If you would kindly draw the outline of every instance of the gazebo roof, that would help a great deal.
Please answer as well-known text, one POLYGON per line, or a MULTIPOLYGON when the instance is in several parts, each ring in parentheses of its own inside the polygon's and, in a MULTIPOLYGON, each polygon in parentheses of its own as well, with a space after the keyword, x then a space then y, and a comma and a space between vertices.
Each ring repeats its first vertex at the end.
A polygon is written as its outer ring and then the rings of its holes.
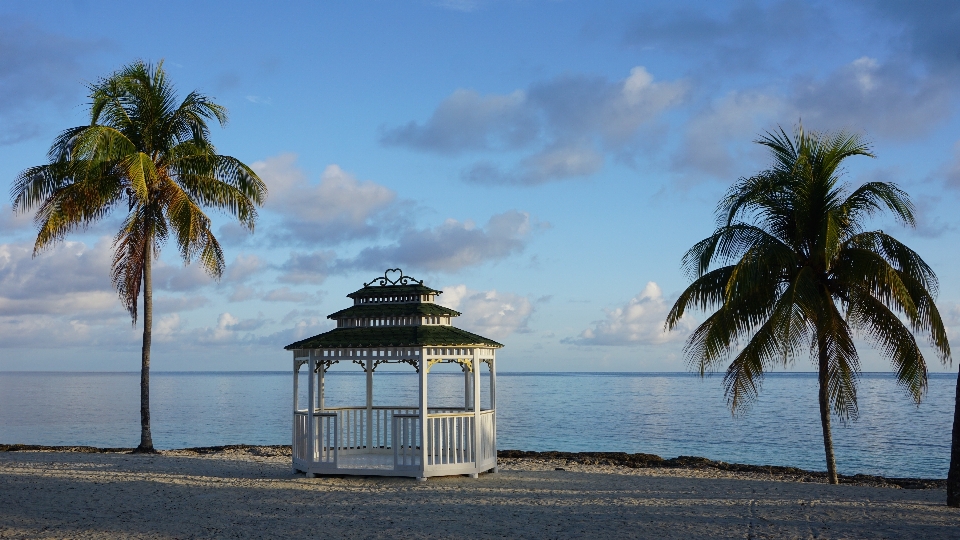
POLYGON ((328 315, 328 319, 336 319, 356 317, 399 316, 416 315, 443 316, 458 317, 461 313, 449 308, 435 304, 425 303, 399 303, 391 304, 369 304, 352 306, 328 315))
POLYGON ((405 276, 400 268, 386 270, 383 277, 378 277, 365 284, 363 288, 346 295, 350 298, 355 298, 391 296, 409 294, 442 294, 442 292, 423 285, 423 280, 418 280, 410 276, 405 276))
POLYGON ((483 346, 501 348, 502 344, 467 331, 450 326, 394 326, 390 327, 377 327, 339 328, 296 342, 285 347, 286 350, 323 348, 396 347, 443 346, 483 346))
POLYGON ((443 292, 425 286, 422 281, 404 275, 400 269, 389 269, 384 275, 364 284, 364 288, 347 295, 355 300, 354 305, 331 314, 327 317, 338 321, 338 327, 334 329, 286 346, 285 350, 327 348, 454 346, 504 347, 500 343, 449 325, 449 318, 460 316, 458 311, 433 303, 434 296, 443 292), (431 324, 421 324, 420 319, 434 319, 431 324), (411 321, 407 316, 413 316, 411 321))
POLYGON ((442 291, 436 290, 421 284, 409 285, 401 285, 365 285, 363 288, 346 295, 350 298, 372 297, 410 294, 442 294, 442 291))

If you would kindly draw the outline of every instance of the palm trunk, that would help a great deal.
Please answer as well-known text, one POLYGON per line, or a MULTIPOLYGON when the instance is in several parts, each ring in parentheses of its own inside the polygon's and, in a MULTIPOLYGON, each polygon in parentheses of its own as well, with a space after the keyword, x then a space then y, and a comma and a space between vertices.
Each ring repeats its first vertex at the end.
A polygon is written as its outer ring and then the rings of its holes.
POLYGON ((140 383, 141 389, 140 411, 141 421, 141 439, 137 451, 151 453, 156 451, 153 446, 150 422, 149 391, 149 378, 150 356, 152 333, 152 277, 151 266, 152 252, 152 242, 148 241, 145 248, 144 259, 143 282, 144 316, 142 351, 141 379, 140 383))
POLYGON ((838 484, 838 480, 831 431, 830 412, 828 389, 829 385, 828 374, 828 361, 826 348, 826 344, 822 337, 819 340, 819 401, 820 413, 823 435, 828 477, 830 484, 838 484))
POLYGON ((952 434, 952 443, 950 463, 947 481, 947 506, 960 507, 960 374, 958 374, 957 391, 955 399, 955 410, 952 434))

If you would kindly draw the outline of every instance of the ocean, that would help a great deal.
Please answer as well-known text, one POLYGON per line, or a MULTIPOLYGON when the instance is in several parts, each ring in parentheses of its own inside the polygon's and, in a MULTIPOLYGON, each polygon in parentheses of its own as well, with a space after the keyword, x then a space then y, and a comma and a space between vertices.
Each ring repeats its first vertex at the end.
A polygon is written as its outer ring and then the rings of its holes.
MULTIPOLYGON (((499 449, 644 452, 669 457, 688 455, 738 463, 790 466, 813 470, 825 470, 817 397, 816 375, 811 373, 777 373, 766 376, 759 398, 744 415, 732 416, 723 396, 720 374, 702 378, 688 373, 504 373, 497 376, 497 425, 499 449)), ((160 449, 237 444, 289 444, 291 438, 292 378, 290 372, 153 372, 151 379, 151 403, 154 444, 160 449)), ((104 447, 135 447, 139 441, 139 373, 0 372, 0 444, 85 445, 104 447)), ((889 373, 863 373, 859 387, 860 419, 844 424, 833 418, 835 449, 840 474, 873 474, 896 477, 945 478, 948 466, 956 380, 956 374, 930 374, 928 393, 921 405, 915 406, 889 373)), ((418 380, 413 372, 376 372, 375 377, 375 405, 415 405, 418 380)), ((327 377, 327 406, 365 404, 363 372, 331 371, 327 377)), ((462 404, 463 380, 459 373, 430 372, 430 405, 451 406, 462 404)), ((486 403, 489 397, 485 376, 481 396, 486 403)))

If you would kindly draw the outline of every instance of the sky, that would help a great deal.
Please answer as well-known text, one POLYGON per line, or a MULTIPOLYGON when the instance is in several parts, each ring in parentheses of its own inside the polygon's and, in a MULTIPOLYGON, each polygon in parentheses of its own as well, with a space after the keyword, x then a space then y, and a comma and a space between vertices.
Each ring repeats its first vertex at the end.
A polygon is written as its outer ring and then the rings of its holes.
MULTIPOLYGON (((780 126, 790 133, 798 122, 816 132, 844 129, 864 135, 877 157, 849 159, 843 179, 854 186, 873 179, 895 182, 911 195, 919 210, 916 229, 880 217, 869 225, 892 234, 919 252, 941 278, 938 304, 953 339, 960 335, 960 214, 955 210, 960 199, 960 3, 952 1, 662 2, 441 0, 314 2, 162 2, 117 13, 115 1, 6 1, 0 4, 0 186, 8 200, 0 208, 0 370, 132 371, 139 368, 140 327, 132 324, 108 278, 112 243, 123 209, 34 258, 32 215, 13 213, 8 194, 20 170, 46 162, 46 152, 59 131, 89 122, 87 86, 134 60, 161 61, 182 95, 196 89, 228 108, 231 121, 211 134, 218 151, 252 165, 270 189, 253 235, 222 214, 211 213, 229 264, 219 282, 180 260, 175 246, 165 246, 155 268, 153 370, 289 370, 289 343, 333 328, 326 315, 351 305, 346 295, 394 266, 444 292, 439 301, 463 313, 454 324, 505 343, 498 355, 500 371, 684 371, 683 342, 705 314, 693 313, 673 332, 663 332, 664 315, 690 280, 679 268, 684 251, 713 232, 715 204, 732 183, 770 165, 757 137, 780 126)), ((859 342, 865 372, 891 369, 867 342, 859 342)), ((957 371, 941 364, 927 350, 931 371, 957 371)), ((792 370, 810 371, 813 364, 800 357, 792 370)))

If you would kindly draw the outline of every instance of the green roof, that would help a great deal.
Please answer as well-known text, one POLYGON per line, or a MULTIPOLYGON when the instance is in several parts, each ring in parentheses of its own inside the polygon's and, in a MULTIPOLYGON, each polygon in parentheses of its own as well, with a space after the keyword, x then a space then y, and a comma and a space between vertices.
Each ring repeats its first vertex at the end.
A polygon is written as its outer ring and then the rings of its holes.
POLYGON ((450 326, 399 326, 389 327, 338 328, 285 346, 285 350, 324 348, 389 347, 424 346, 464 346, 475 345, 495 347, 502 347, 502 344, 467 331, 450 326))
POLYGON ((365 287, 347 295, 347 297, 353 298, 385 296, 392 296, 408 294, 442 294, 442 292, 420 284, 416 285, 389 285, 385 286, 373 285, 365 287))
POLYGON ((329 315, 328 319, 355 318, 385 316, 383 317, 394 316, 420 315, 435 316, 447 316, 456 317, 462 315, 459 312, 436 304, 428 303, 389 303, 387 304, 365 304, 352 306, 329 315))

